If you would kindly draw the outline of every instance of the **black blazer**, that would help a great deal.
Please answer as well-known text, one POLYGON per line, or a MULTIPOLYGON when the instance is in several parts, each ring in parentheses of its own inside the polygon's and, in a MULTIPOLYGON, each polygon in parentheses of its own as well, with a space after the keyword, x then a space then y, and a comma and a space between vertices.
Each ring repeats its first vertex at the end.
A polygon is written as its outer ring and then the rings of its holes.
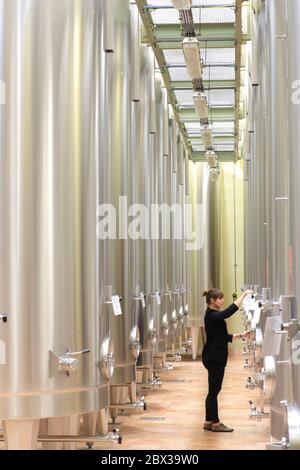
POLYGON ((219 363, 225 367, 227 363, 228 353, 228 342, 232 342, 233 338, 233 335, 228 334, 227 327, 225 319, 230 317, 240 309, 233 303, 226 309, 222 311, 218 311, 207 308, 204 321, 205 321, 206 341, 202 354, 202 361, 205 366, 211 361, 219 363))

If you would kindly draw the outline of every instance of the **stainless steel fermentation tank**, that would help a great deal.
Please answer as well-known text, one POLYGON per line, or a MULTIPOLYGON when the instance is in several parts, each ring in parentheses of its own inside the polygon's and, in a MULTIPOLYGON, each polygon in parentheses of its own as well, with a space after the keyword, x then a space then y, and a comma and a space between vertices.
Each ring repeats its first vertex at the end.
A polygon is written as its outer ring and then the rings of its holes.
MULTIPOLYGON (((103 47, 103 2, 92 0, 54 0, 47 2, 40 0, 1 0, 0 55, 1 103, 0 202, 1 225, 0 240, 0 313, 7 314, 8 322, 0 325, 0 418, 4 424, 6 441, 9 448, 35 448, 40 418, 68 417, 68 433, 78 433, 80 415, 105 410, 109 405, 108 381, 112 368, 109 320, 106 306, 104 274, 111 260, 104 259, 105 244, 97 239, 97 206, 104 201, 103 175, 106 141, 108 108, 105 104, 104 73, 106 68, 103 47)), ((134 358, 131 370, 130 381, 134 376, 134 358)), ((126 43, 122 36, 122 49, 126 43)))
POLYGON ((155 275, 154 271, 157 260, 155 257, 155 243, 151 238, 151 205, 154 201, 154 197, 153 190, 155 186, 154 174, 156 154, 156 107, 155 88, 154 55, 151 49, 141 45, 141 85, 142 91, 141 112, 139 126, 139 154, 140 162, 138 178, 140 183, 139 190, 139 201, 145 209, 146 232, 140 243, 140 249, 139 264, 141 275, 141 281, 142 291, 145 296, 145 303, 139 315, 139 325, 141 337, 141 351, 138 360, 138 381, 144 383, 152 382, 153 372, 153 347, 158 339, 156 310, 157 302, 156 298, 155 275))
POLYGON ((300 259, 300 232, 299 209, 299 177, 300 173, 299 158, 299 152, 300 142, 298 129, 300 121, 299 100, 299 81, 300 65, 299 54, 296 47, 297 41, 299 41, 299 23, 296 21, 300 14, 300 4, 295 0, 289 0, 286 5, 287 22, 288 26, 287 59, 287 87, 291 94, 288 98, 288 130, 289 152, 289 181, 290 185, 289 202, 289 221, 291 232, 291 240, 290 259, 292 263, 292 292, 296 299, 295 316, 298 323, 298 331, 294 336, 294 340, 291 344, 292 354, 291 368, 292 378, 292 391, 293 401, 288 408, 287 412, 288 426, 288 436, 289 444, 295 448, 300 448, 300 375, 299 352, 299 345, 300 335, 299 331, 300 313, 300 277, 299 273, 300 259))
POLYGON ((110 206, 116 219, 115 233, 105 241, 105 249, 106 269, 104 273, 106 294, 106 300, 109 304, 111 331, 115 346, 115 373, 111 383, 111 414, 115 420, 119 404, 133 409, 141 404, 136 401, 136 361, 141 348, 138 324, 141 309, 140 284, 142 273, 139 269, 139 242, 130 237, 128 222, 128 215, 131 205, 138 202, 138 179, 139 153, 137 142, 140 130, 139 123, 143 89, 139 97, 139 89, 134 89, 133 84, 138 84, 140 69, 138 59, 135 55, 138 23, 136 6, 125 0, 114 0, 113 7, 107 2, 108 11, 112 32, 111 43, 108 49, 105 82, 105 131, 107 135, 106 156, 103 166, 103 184, 106 201, 110 206), (119 297, 122 313, 115 312, 111 300, 112 295, 119 297))
POLYGON ((179 286, 179 269, 180 257, 178 256, 179 240, 181 228, 181 219, 179 197, 178 157, 179 145, 179 138, 177 126, 175 120, 172 120, 170 128, 170 163, 169 167, 170 189, 170 205, 173 209, 170 219, 170 244, 171 258, 170 262, 171 278, 171 306, 172 312, 168 340, 172 353, 175 353, 176 343, 182 332, 182 326, 183 314, 182 309, 181 294, 179 286))
POLYGON ((165 130, 168 125, 168 109, 167 92, 163 85, 162 79, 160 73, 157 73, 155 79, 156 118, 156 152, 153 164, 153 188, 154 196, 153 201, 159 209, 159 216, 157 215, 155 223, 157 231, 154 243, 154 281, 155 279, 154 288, 156 292, 156 303, 155 307, 156 315, 157 341, 154 347, 154 371, 160 371, 167 367, 166 360, 166 352, 168 329, 168 312, 163 310, 166 306, 166 289, 165 282, 164 249, 166 246, 163 239, 163 233, 164 213, 163 214, 165 176, 164 173, 164 152, 167 153, 169 149, 163 139, 168 139, 168 135, 165 130))

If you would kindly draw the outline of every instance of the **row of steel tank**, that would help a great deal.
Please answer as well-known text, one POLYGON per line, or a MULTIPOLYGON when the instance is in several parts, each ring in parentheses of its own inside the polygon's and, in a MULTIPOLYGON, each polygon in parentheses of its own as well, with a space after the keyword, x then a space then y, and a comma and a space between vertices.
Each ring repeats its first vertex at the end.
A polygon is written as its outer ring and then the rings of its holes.
POLYGON ((8 448, 34 448, 38 438, 46 443, 85 441, 88 435, 96 440, 119 440, 118 433, 108 433, 109 411, 114 421, 119 409, 146 408, 137 386, 159 384, 155 371, 168 369, 167 350, 173 355, 185 349, 188 343, 187 327, 199 328, 202 303, 198 291, 210 286, 206 250, 187 251, 185 246, 186 202, 192 202, 194 227, 201 216, 201 225, 208 231, 204 218, 210 215, 197 212, 197 204, 206 204, 208 173, 202 164, 190 164, 174 119, 170 119, 167 96, 160 74, 156 73, 153 50, 139 42, 139 18, 136 5, 126 0, 100 1, 96 0, 54 0, 45 3, 41 0, 0 0, 0 53, 1 103, 0 205, 1 223, 0 241, 0 415, 8 448), (166 205, 159 227, 151 212, 156 205, 166 205), (192 174, 195 181, 191 198, 189 184, 192 174), (178 210, 169 211, 174 203, 178 210))
POLYGON ((258 3, 255 18, 257 34, 254 46, 259 64, 257 78, 252 74, 250 86, 251 106, 249 129, 249 153, 248 157, 249 175, 246 185, 246 282, 254 288, 255 294, 244 308, 244 323, 255 331, 255 340, 244 347, 245 367, 254 368, 254 375, 249 376, 246 386, 251 389, 260 387, 260 404, 254 412, 259 417, 270 416, 270 448, 300 448, 300 398, 299 337, 300 323, 299 304, 300 300, 299 251, 300 229, 298 213, 299 195, 299 106, 299 84, 297 80, 300 70, 299 54, 296 47, 299 37, 298 19, 300 14, 299 2, 292 0, 268 0, 258 3))

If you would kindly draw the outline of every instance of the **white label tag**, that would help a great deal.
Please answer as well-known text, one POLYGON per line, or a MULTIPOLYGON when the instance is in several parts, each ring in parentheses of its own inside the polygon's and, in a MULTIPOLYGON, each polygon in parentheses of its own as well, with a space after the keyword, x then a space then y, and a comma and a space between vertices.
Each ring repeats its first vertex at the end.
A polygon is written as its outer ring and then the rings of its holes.
POLYGON ((5 84, 1 79, 0 82, 0 105, 5 105, 6 103, 6 88, 5 84))
POLYGON ((142 307, 145 308, 146 306, 144 294, 142 291, 140 294, 140 298, 142 303, 142 307))
POLYGON ((6 343, 5 345, 4 341, 0 341, 0 365, 5 365, 6 363, 6 343))
POLYGON ((114 314, 115 316, 119 316, 122 315, 122 310, 121 308, 119 296, 113 296, 111 297, 113 309, 114 310, 114 314))
POLYGON ((243 306, 246 311, 250 310, 254 310, 255 308, 255 299, 251 299, 253 298, 249 295, 244 299, 243 304, 243 306))
POLYGON ((158 292, 155 293, 157 304, 159 307, 161 304, 161 302, 160 293, 158 292))

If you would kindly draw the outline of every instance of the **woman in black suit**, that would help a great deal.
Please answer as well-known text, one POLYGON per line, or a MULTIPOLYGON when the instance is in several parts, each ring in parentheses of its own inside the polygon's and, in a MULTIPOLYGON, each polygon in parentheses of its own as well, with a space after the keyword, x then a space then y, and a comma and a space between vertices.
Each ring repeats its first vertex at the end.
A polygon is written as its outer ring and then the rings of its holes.
POLYGON ((228 343, 236 339, 245 337, 251 334, 251 332, 246 332, 239 334, 228 334, 227 327, 225 319, 230 317, 239 310, 245 297, 252 292, 248 291, 244 292, 236 301, 223 311, 221 309, 224 303, 224 294, 218 289, 213 289, 203 294, 206 298, 207 308, 205 316, 205 320, 206 342, 203 349, 202 358, 202 362, 208 372, 208 379, 209 389, 206 401, 206 419, 203 428, 214 432, 230 432, 234 431, 220 422, 218 414, 218 406, 217 397, 221 389, 228 356, 228 343))

